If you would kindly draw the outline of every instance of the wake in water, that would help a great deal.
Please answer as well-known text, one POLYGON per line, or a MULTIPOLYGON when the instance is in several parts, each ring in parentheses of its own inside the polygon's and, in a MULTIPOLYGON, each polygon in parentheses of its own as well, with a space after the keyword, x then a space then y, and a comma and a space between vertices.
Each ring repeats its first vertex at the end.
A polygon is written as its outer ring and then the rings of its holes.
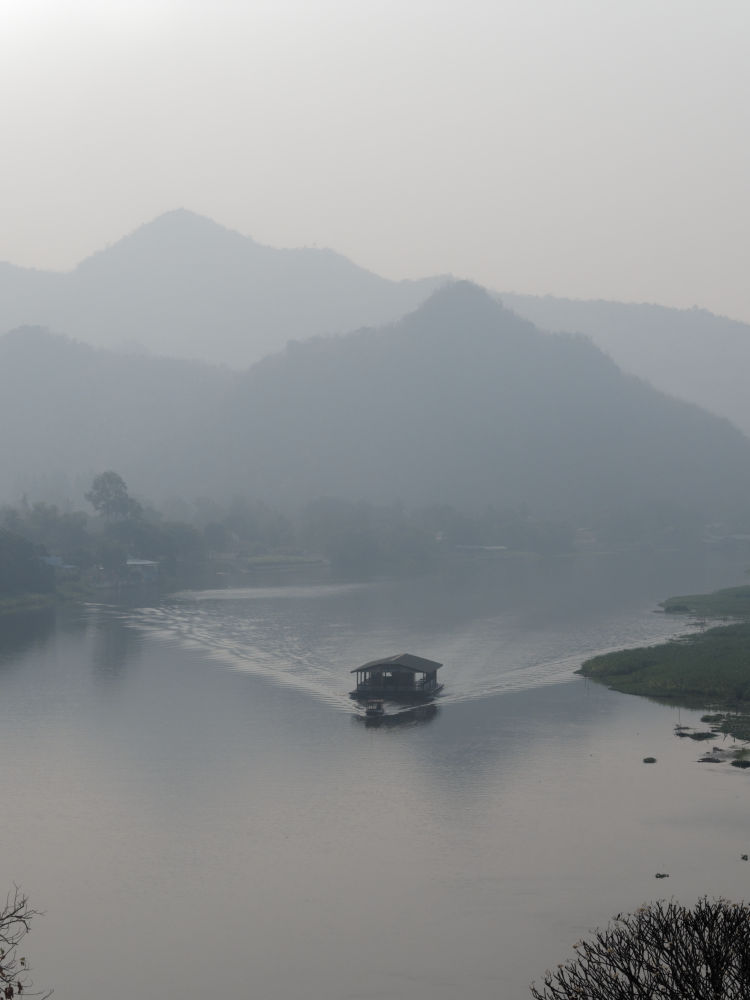
POLYGON ((352 668, 378 656, 409 651, 443 663, 441 705, 574 680, 574 672, 587 657, 615 649, 656 643, 691 630, 688 623, 642 608, 578 618, 540 619, 526 608, 496 609, 494 614, 455 614, 455 608, 408 608, 402 586, 376 584, 370 585, 313 586, 193 592, 177 595, 156 608, 108 609, 130 626, 163 640, 197 650, 226 666, 304 691, 344 711, 354 710, 347 693, 353 687, 352 668))

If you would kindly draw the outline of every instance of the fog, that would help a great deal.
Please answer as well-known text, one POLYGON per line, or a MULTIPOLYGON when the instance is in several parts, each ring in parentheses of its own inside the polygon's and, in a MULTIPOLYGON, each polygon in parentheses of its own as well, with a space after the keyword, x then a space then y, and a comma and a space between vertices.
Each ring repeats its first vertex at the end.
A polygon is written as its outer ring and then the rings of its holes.
MULTIPOLYGON (((400 319, 339 334, 309 336, 339 290, 348 309, 395 311, 430 288, 376 281, 358 301, 363 275, 325 254, 322 269, 307 254, 268 269, 267 251, 239 241, 250 254, 237 281, 232 256, 223 252, 236 236, 209 224, 221 251, 207 253, 211 268, 188 270, 189 281, 170 286, 184 253, 181 237, 207 224, 178 212, 78 270, 70 294, 15 300, 16 309, 33 309, 38 302, 68 310, 69 321, 97 319, 94 330, 107 330, 107 316, 133 318, 132 329, 148 340, 178 345, 183 333, 189 350, 202 335, 208 350, 249 349, 305 318, 309 332, 245 369, 97 348, 38 326, 21 326, 0 338, 0 421, 13 431, 0 442, 3 500, 16 504, 23 497, 79 508, 93 478, 107 468, 117 471, 141 500, 159 507, 180 499, 184 520, 195 521, 187 506, 201 497, 225 505, 239 496, 293 517, 322 498, 379 505, 392 512, 373 519, 393 525, 395 504, 416 512, 419 529, 457 542, 518 543, 517 519, 532 519, 541 549, 569 549, 574 532, 594 527, 600 539, 651 543, 698 537, 711 522, 725 533, 745 531, 750 483, 750 440, 733 424, 621 370, 608 355, 582 334, 546 332, 503 306, 494 295, 469 282, 446 282, 400 319), (172 262, 161 287, 161 269, 148 252, 157 236, 157 252, 172 262), (169 257, 160 238, 177 234, 180 252, 169 257), (457 529, 455 512, 485 521, 457 529), (228 302, 241 303, 236 313, 222 311, 228 302)), ((126 331, 116 319, 109 332, 118 338, 126 331)))
MULTIPOLYGON (((0 936, 5 942, 1 888, 21 884, 46 919, 34 921, 35 983, 80 998, 258 992, 271 999, 518 997, 586 931, 656 895, 654 871, 681 901, 731 892, 746 851, 745 751, 726 746, 696 768, 689 739, 740 740, 747 717, 719 715, 747 695, 745 650, 726 652, 720 629, 681 614, 743 605, 750 547, 750 341, 747 2, 730 0, 715 9, 694 0, 602 4, 593 0, 356 0, 181 0, 6 0, 0 13, 0 126, 3 130, 0 247, 0 735, 10 801, 0 883, 0 936), (684 672, 677 643, 674 669, 637 698, 574 676, 585 659, 624 648, 644 677, 658 660, 642 648, 696 634, 716 677, 684 672), (435 659, 427 685, 413 664, 435 659), (709 603, 688 595, 732 587, 709 603)), ((10 946, 0 968, 1 993, 15 961, 10 946)))
POLYGON ((4 143, 0 259, 24 266, 65 269, 169 209, 185 206, 272 247, 328 246, 389 279, 452 273, 498 290, 701 308, 750 321, 747 281, 748 67, 745 48, 750 12, 744 0, 727 0, 719 9, 691 0, 602 5, 596 2, 410 0, 406 3, 326 0, 312 6, 299 0, 154 2, 9 0, 2 7, 0 78, 4 143))

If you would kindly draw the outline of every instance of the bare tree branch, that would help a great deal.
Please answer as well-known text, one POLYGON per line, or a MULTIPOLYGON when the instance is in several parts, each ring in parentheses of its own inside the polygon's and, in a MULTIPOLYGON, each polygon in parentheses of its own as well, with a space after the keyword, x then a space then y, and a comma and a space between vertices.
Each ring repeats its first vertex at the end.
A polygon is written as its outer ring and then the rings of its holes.
POLYGON ((642 907, 634 913, 615 917, 606 928, 596 930, 591 938, 576 943, 574 958, 545 973, 543 987, 532 983, 530 989, 533 1000, 750 1000, 750 907, 722 899, 710 900, 704 897, 692 909, 671 901, 658 901, 642 907))
POLYGON ((26 956, 18 956, 19 945, 29 932, 33 918, 42 914, 30 908, 27 897, 18 886, 14 886, 14 890, 7 895, 4 906, 0 909, 0 998, 7 1000, 19 996, 37 997, 46 1000, 51 994, 52 990, 42 993, 32 992, 32 982, 30 977, 31 967, 26 956))

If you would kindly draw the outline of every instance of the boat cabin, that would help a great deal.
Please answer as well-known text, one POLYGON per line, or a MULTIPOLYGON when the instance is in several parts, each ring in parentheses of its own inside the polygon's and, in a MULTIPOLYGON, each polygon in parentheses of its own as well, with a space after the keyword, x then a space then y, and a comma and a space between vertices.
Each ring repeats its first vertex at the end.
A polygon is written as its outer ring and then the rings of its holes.
POLYGON ((397 701, 417 702, 429 700, 443 688, 437 681, 437 671, 443 664, 410 654, 399 654, 394 656, 371 661, 351 671, 356 675, 356 688, 349 694, 352 698, 366 701, 372 698, 385 698, 397 701))

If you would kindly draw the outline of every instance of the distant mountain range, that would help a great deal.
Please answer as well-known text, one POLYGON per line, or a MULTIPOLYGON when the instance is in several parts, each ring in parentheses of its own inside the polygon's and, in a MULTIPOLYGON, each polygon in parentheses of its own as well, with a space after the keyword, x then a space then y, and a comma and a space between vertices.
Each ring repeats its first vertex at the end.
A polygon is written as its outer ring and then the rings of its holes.
POLYGON ((273 249, 186 210, 171 211, 87 259, 69 273, 44 272, 0 263, 0 333, 22 325, 43 326, 100 347, 206 361, 242 368, 283 347, 287 340, 346 331, 364 325, 380 325, 410 312, 446 279, 432 278, 421 281, 390 281, 364 270, 330 249, 273 249))
POLYGON ((750 325, 695 308, 682 310, 655 305, 573 300, 548 296, 540 297, 505 293, 501 296, 503 304, 529 319, 544 330, 585 333, 624 370, 646 379, 663 391, 697 403, 712 412, 729 418, 750 436, 750 396, 747 389, 747 374, 750 370, 750 325))
POLYGON ((745 484, 750 487, 750 441, 726 421, 712 417, 695 406, 666 397, 638 379, 623 374, 611 360, 582 336, 547 335, 495 302, 486 292, 469 283, 456 283, 440 290, 400 323, 339 338, 307 341, 259 364, 244 375, 213 428, 215 446, 208 447, 216 480, 273 496, 334 495, 421 504, 524 506, 538 516, 573 518, 578 524, 596 516, 659 503, 709 512, 722 517, 746 509, 745 484))
MULTIPOLYGON (((242 369, 283 348, 287 342, 389 323, 414 310, 450 278, 434 277, 416 281, 393 282, 366 271, 330 249, 273 249, 183 209, 165 214, 87 259, 69 273, 44 272, 0 263, 0 334, 21 325, 43 326, 99 347, 209 362, 242 369)), ((676 310, 658 306, 581 301, 500 293, 503 303, 545 330, 585 333, 623 368, 669 393, 697 403, 732 420, 750 435, 750 406, 744 376, 750 368, 750 326, 699 310, 676 310)))
POLYGON ((577 525, 648 518, 668 525, 684 521, 744 523, 750 491, 750 441, 727 421, 660 393, 644 382, 625 374, 585 337, 547 334, 503 307, 477 286, 459 282, 442 288, 401 321, 344 335, 294 343, 241 374, 185 361, 128 357, 93 349, 38 330, 21 330, 0 339, 0 397, 2 497, 25 488, 36 497, 43 482, 65 484, 80 496, 95 473, 112 467, 123 475, 134 494, 151 498, 246 495, 291 507, 323 495, 423 506, 445 503, 472 510, 515 507, 537 517, 566 519, 577 525))

